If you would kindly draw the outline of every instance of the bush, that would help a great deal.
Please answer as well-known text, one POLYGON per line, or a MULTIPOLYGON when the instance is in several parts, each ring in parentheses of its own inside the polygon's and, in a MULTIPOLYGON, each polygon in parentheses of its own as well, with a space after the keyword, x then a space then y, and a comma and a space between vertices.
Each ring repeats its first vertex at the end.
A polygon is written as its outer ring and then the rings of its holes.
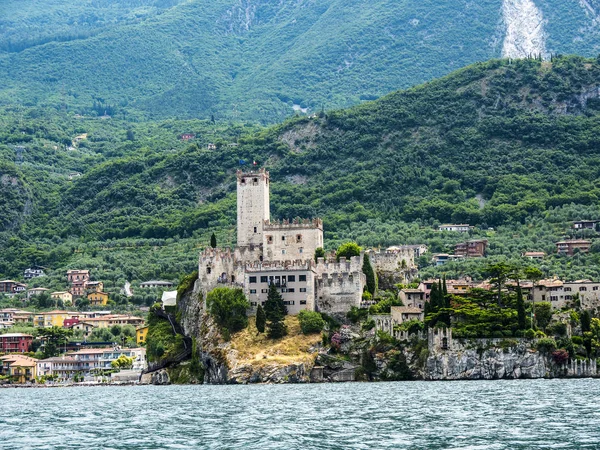
POLYGON ((353 323, 355 324, 359 322, 367 319, 369 313, 368 309, 364 308, 358 308, 354 306, 353 306, 347 314, 347 318, 353 323))
POLYGON ((573 344, 578 345, 583 345, 584 342, 583 337, 579 336, 572 336, 571 341, 572 339, 573 344))
POLYGON ((530 339, 534 339, 536 334, 534 329, 528 329, 524 334, 525 338, 530 339))
POLYGON ((543 338, 539 339, 536 345, 537 350, 543 353, 549 353, 553 352, 556 348, 556 341, 552 338, 543 338))
POLYGON ((247 327, 248 323, 247 310, 250 306, 242 290, 222 287, 213 289, 207 296, 207 307, 209 312, 217 324, 231 333, 239 331, 247 327))
POLYGON ((492 338, 503 338, 504 336, 503 332, 499 330, 496 330, 492 332, 492 338))
POLYGON ((362 328, 363 331, 368 331, 372 330, 375 326, 375 322, 373 319, 369 319, 363 323, 362 328))
POLYGON ((568 361, 569 357, 569 352, 564 349, 560 349, 552 352, 552 357, 555 363, 559 365, 565 364, 568 361))
POLYGON ((308 311, 304 310, 298 314, 300 325, 303 334, 308 334, 317 333, 321 332, 325 325, 325 322, 322 317, 320 313, 312 311, 308 311))

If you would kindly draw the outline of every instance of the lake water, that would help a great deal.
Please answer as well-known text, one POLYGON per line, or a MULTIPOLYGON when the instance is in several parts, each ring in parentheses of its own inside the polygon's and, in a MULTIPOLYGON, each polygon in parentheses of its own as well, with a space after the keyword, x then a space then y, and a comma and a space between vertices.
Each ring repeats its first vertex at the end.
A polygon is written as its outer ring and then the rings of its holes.
POLYGON ((0 449, 188 449, 193 448, 226 449, 499 449, 600 448, 600 380, 572 380, 361 383, 294 385, 213 386, 158 386, 28 389, 0 389, 0 449))

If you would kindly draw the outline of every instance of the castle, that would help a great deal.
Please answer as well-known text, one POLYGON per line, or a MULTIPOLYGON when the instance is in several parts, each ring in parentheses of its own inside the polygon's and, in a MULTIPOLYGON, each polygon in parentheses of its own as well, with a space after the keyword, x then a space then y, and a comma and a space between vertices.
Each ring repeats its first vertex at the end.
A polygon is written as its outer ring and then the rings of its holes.
MULTIPOLYGON (((237 246, 233 249, 207 248, 199 256, 199 278, 204 295, 218 286, 239 287, 243 289, 253 309, 266 302, 270 284, 274 284, 280 291, 290 314, 296 314, 303 310, 317 311, 332 314, 345 314, 352 306, 360 307, 366 279, 362 271, 364 253, 349 259, 341 258, 339 262, 333 259, 318 258, 315 262, 315 250, 324 247, 322 219, 296 219, 292 221, 271 221, 270 215, 269 192, 270 184, 269 173, 264 169, 248 172, 237 171, 237 246)), ((414 267, 413 249, 408 249, 404 252, 386 253, 371 253, 371 260, 376 270, 380 265, 414 267)))

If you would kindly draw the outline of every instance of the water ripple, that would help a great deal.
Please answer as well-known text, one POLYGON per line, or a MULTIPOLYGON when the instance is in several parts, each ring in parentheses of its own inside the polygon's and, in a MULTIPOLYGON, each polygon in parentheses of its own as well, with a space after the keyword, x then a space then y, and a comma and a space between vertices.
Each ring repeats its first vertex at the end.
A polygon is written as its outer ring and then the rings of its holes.
POLYGON ((192 449, 343 449, 527 449, 600 448, 600 380, 562 380, 363 383, 305 385, 118 387, 35 389, 0 389, 0 449, 192 449))

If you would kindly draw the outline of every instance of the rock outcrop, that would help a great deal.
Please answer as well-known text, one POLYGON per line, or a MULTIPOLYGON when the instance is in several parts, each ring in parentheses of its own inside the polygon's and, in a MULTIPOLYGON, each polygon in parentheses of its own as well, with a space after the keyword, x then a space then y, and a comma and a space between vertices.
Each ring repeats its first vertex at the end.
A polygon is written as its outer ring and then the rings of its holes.
POLYGON ((508 349, 494 347, 481 351, 477 349, 471 349, 453 350, 433 353, 427 358, 426 365, 422 371, 422 378, 426 380, 448 380, 481 379, 489 380, 496 379, 541 378, 552 376, 551 366, 545 357, 540 353, 531 349, 524 343, 519 343, 516 347, 508 349))
POLYGON ((544 20, 541 11, 538 9, 533 0, 504 0, 502 8, 504 23, 506 27, 506 35, 503 43, 502 56, 506 58, 523 58, 540 54, 545 56, 546 52, 544 24, 544 20))

